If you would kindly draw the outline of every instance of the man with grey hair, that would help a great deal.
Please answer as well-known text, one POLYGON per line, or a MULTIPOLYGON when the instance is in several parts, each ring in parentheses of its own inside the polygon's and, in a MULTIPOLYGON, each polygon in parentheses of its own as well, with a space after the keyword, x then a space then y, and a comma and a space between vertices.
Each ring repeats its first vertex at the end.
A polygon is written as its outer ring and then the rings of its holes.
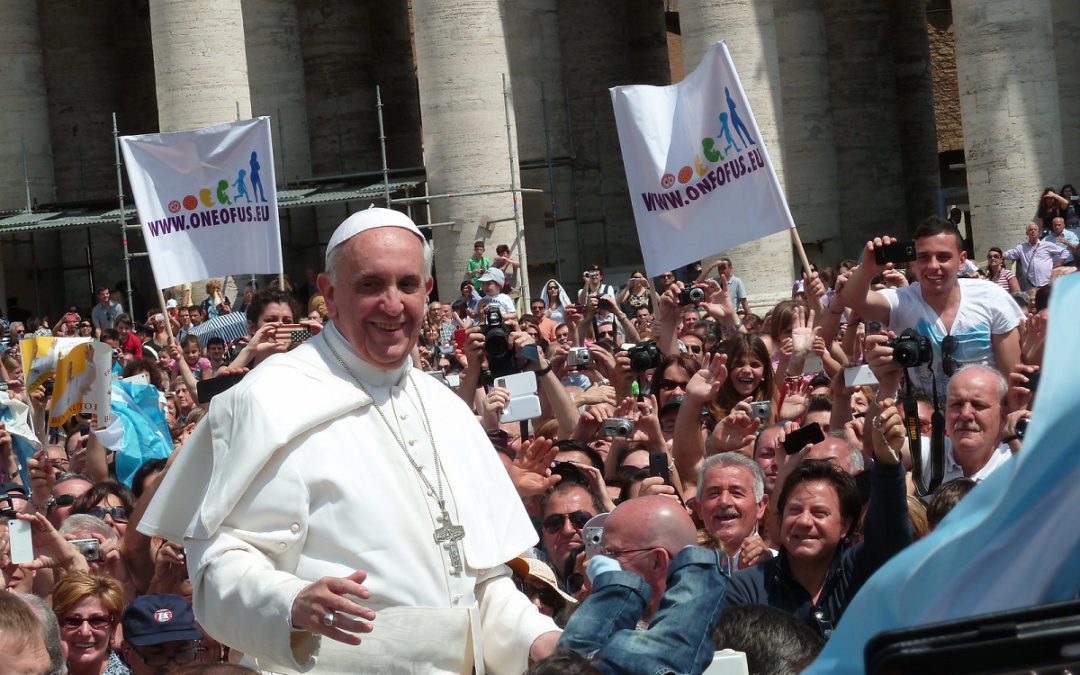
POLYGON ((16 596, 30 606, 41 623, 45 641, 45 645, 50 661, 50 675, 65 675, 67 671, 66 662, 67 654, 67 645, 61 639, 59 622, 51 607, 42 597, 29 593, 17 593, 16 596))
MULTIPOLYGON (((969 364, 962 367, 951 377, 947 389, 945 413, 945 470, 942 483, 962 476, 978 482, 983 480, 1012 456, 1009 445, 1003 441, 1007 413, 1006 396, 1008 386, 1005 377, 996 369, 980 364, 969 364)), ((930 482, 929 442, 921 443, 925 481, 930 482)))
POLYGON ((400 211, 371 208, 348 217, 327 244, 327 271, 317 278, 331 320, 322 332, 288 353, 271 356, 233 388, 218 397, 163 480, 138 529, 184 543, 192 586, 195 615, 207 632, 265 670, 328 673, 382 672, 393 669, 427 672, 519 673, 554 650, 559 630, 515 586, 507 562, 537 543, 537 534, 488 437, 465 404, 451 390, 410 366, 432 283, 430 246, 414 223, 400 211))
POLYGON ((710 456, 703 461, 699 469, 696 508, 705 529, 731 559, 732 569, 749 567, 775 555, 765 545, 758 533, 758 526, 765 513, 768 502, 763 472, 757 462, 739 453, 728 452, 710 456))

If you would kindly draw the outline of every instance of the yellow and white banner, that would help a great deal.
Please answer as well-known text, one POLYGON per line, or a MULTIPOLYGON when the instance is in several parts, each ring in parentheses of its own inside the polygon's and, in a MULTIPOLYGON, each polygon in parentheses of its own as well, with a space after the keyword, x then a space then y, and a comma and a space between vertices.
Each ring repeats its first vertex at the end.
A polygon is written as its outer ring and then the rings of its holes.
POLYGON ((23 370, 25 386, 28 391, 44 385, 46 381, 55 376, 61 358, 77 345, 89 342, 91 338, 60 338, 48 336, 34 336, 21 340, 19 344, 23 370))
POLYGON ((108 344, 97 342, 87 342, 76 346, 59 359, 50 410, 49 426, 61 426, 75 414, 90 414, 90 422, 95 429, 104 428, 111 420, 112 349, 108 344))
POLYGON ((269 117, 262 117, 191 131, 128 136, 119 139, 157 286, 165 288, 195 280, 238 274, 279 273, 283 270, 269 117))
POLYGON ((680 83, 664 87, 641 85, 613 87, 611 93, 625 170, 647 273, 654 276, 760 238, 795 226, 745 94, 725 44, 721 41, 708 50, 699 66, 680 83))

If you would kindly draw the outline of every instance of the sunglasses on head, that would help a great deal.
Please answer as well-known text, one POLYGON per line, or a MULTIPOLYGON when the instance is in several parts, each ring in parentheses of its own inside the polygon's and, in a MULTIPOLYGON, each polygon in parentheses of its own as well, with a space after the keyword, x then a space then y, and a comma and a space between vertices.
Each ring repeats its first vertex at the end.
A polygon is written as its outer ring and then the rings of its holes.
POLYGON ((582 510, 578 510, 567 514, 558 513, 550 515, 543 519, 542 523, 544 530, 550 534, 556 534, 562 530, 566 519, 569 519, 575 529, 581 529, 593 516, 588 512, 582 510))
POLYGON ((126 508, 122 506, 117 506, 113 507, 92 507, 84 513, 102 519, 107 515, 111 517, 114 522, 123 523, 128 522, 128 512, 126 508))

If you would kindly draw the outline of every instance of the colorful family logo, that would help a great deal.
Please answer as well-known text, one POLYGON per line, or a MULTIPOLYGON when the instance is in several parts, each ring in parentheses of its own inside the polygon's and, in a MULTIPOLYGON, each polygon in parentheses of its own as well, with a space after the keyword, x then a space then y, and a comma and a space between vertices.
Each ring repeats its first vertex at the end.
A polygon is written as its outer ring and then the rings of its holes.
POLYGON ((183 209, 194 211, 201 206, 206 207, 244 203, 251 204, 253 197, 258 203, 267 201, 261 180, 260 167, 256 150, 252 151, 248 165, 250 172, 242 168, 238 170, 235 180, 221 179, 213 186, 199 189, 197 194, 188 194, 181 200, 173 199, 168 204, 168 210, 175 215, 183 209), (248 182, 252 186, 249 193, 248 182))
POLYGON ((720 112, 718 116, 720 127, 716 136, 703 138, 701 142, 702 150, 701 154, 695 154, 692 166, 688 164, 681 167, 676 175, 669 172, 663 174, 660 179, 660 186, 666 190, 675 186, 676 181, 685 185, 694 180, 695 175, 703 178, 711 169, 702 160, 702 154, 708 163, 715 164, 724 161, 727 156, 739 153, 757 143, 740 116, 736 104, 727 86, 724 90, 728 112, 720 112), (742 146, 732 137, 733 130, 742 146))

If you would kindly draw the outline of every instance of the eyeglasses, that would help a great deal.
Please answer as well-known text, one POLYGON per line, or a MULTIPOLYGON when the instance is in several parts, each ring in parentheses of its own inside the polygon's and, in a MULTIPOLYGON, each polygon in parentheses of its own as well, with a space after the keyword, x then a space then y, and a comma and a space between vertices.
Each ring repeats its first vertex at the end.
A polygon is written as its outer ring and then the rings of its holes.
POLYGON ((93 507, 87 510, 85 514, 104 519, 106 515, 111 516, 112 520, 119 523, 124 523, 128 522, 128 512, 126 508, 122 506, 117 506, 113 507, 93 507))
POLYGON ((133 646, 130 648, 149 666, 159 667, 167 665, 170 661, 174 661, 177 665, 183 665, 194 661, 198 655, 207 650, 196 645, 184 650, 179 650, 172 653, 163 653, 145 654, 133 646))
POLYGON ((703 347, 700 345, 686 345, 688 351, 694 354, 701 354, 703 351, 703 347))
POLYGON ((556 534, 564 528, 564 523, 568 518, 575 529, 581 529, 594 515, 581 509, 567 514, 560 513, 552 514, 543 519, 542 524, 545 531, 550 534, 556 534))
POLYGON ((670 391, 679 388, 685 389, 688 384, 688 381, 677 381, 665 379, 661 379, 659 385, 662 390, 670 391))
POLYGON ((657 547, 645 547, 647 548, 629 549, 623 549, 623 550, 604 548, 600 549, 599 554, 615 559, 619 559, 626 555, 655 550, 653 549, 657 547))
POLYGON ((956 352, 959 346, 959 340, 953 335, 946 335, 941 341, 942 365, 942 369, 945 375, 951 377, 959 368, 959 363, 952 355, 956 352))
POLYGON ((611 339, 614 335, 614 331, 601 331, 597 333, 597 339, 611 339))
POLYGON ((62 628, 66 630, 73 631, 80 629, 84 623, 89 624, 90 628, 97 631, 105 630, 113 624, 113 620, 110 616, 102 615, 97 615, 85 618, 74 616, 63 617, 59 622, 62 628))

